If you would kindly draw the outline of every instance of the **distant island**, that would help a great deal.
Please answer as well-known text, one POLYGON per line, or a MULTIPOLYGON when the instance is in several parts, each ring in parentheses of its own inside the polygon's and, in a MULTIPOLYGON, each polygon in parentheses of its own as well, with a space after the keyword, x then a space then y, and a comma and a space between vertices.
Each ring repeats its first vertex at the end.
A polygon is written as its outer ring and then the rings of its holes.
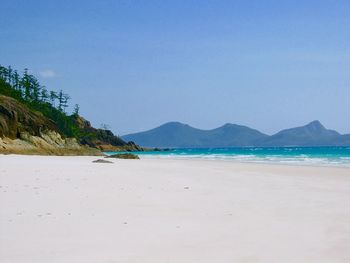
POLYGON ((127 142, 115 135, 109 129, 97 129, 91 126, 90 122, 81 117, 79 113, 79 105, 75 105, 73 113, 69 114, 66 111, 70 96, 61 90, 57 91, 51 91, 41 85, 35 76, 31 75, 26 68, 22 76, 17 70, 14 70, 10 67, 4 67, 0 65, 0 153, 35 154, 78 155, 101 155, 103 151, 141 151, 144 149, 131 142, 127 142))
POLYGON ((123 140, 132 141, 144 147, 162 147, 185 148, 203 148, 226 147, 247 147, 251 146, 264 147, 304 146, 350 146, 350 134, 343 135, 333 130, 326 129, 319 121, 315 120, 304 126, 283 130, 275 134, 270 136, 259 131, 245 126, 229 123, 215 129, 207 130, 198 129, 179 122, 170 122, 153 129, 146 131, 122 136, 123 140))

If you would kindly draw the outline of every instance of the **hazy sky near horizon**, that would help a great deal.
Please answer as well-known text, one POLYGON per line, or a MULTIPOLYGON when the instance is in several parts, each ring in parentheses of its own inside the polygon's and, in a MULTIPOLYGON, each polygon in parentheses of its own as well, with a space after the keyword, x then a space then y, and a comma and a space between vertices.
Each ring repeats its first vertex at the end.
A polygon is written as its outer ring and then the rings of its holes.
POLYGON ((327 127, 343 133, 350 133, 350 0, 280 1, 244 1, 169 0, 149 1, 116 0, 112 1, 55 1, 39 0, 35 1, 2 0, 0 22, 0 64, 22 70, 27 67, 50 89, 62 89, 72 96, 71 104, 79 103, 82 114, 96 126, 106 122, 116 134, 124 134, 153 128, 168 121, 180 121, 198 128, 215 128, 228 122, 246 125, 270 134, 285 128, 303 125, 317 118, 327 127))

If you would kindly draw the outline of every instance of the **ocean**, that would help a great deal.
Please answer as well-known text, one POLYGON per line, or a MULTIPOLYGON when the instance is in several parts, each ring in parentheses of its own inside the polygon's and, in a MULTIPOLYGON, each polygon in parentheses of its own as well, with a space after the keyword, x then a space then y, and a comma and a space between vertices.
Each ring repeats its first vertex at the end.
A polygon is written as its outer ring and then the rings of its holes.
MULTIPOLYGON (((236 148, 185 148, 171 149, 167 151, 134 152, 142 157, 157 158, 176 158, 197 159, 220 160, 243 162, 284 164, 297 165, 326 166, 333 166, 350 167, 350 147, 242 147, 236 148)), ((107 154, 113 154, 113 152, 107 152, 107 154)))

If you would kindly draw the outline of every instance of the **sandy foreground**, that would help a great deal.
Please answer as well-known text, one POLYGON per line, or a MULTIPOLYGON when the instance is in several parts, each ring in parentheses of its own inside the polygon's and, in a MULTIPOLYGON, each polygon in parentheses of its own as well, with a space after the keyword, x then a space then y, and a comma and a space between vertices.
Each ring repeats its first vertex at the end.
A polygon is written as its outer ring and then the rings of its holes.
POLYGON ((325 168, 248 164, 220 161, 153 159, 131 160, 115 160, 113 164, 91 163, 97 157, 52 157, 0 155, 0 262, 62 262, 151 263, 182 262, 186 263, 225 262, 350 262, 350 168, 325 168))

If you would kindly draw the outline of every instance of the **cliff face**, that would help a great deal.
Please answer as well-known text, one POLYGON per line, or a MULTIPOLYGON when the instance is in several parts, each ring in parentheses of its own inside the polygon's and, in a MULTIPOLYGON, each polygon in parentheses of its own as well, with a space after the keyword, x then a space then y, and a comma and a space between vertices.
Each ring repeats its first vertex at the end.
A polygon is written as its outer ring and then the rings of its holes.
POLYGON ((31 110, 26 106, 14 99, 10 97, 0 95, 0 153, 35 154, 71 155, 101 155, 101 152, 97 149, 82 145, 74 138, 63 138, 54 122, 44 116, 39 112, 31 110))
POLYGON ((11 139, 15 139, 20 137, 22 133, 27 133, 34 136, 40 136, 43 131, 49 130, 58 132, 57 128, 54 123, 37 112, 32 111, 27 107, 16 100, 12 98, 0 95, 0 137, 7 137, 11 139))
POLYGON ((0 153, 5 154, 27 154, 50 155, 102 155, 101 151, 90 147, 79 144, 75 138, 69 138, 63 139, 60 134, 53 131, 44 131, 38 136, 34 136, 29 134, 25 132, 20 134, 20 137, 15 139, 11 139, 7 137, 0 138, 0 153))

